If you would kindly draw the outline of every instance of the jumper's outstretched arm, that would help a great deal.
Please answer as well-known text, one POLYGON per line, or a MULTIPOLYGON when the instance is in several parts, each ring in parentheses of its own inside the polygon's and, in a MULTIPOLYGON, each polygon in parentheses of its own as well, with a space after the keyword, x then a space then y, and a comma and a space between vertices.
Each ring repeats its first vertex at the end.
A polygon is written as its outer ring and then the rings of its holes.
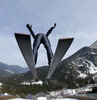
POLYGON ((56 26, 56 22, 53 27, 50 28, 46 34, 48 37, 49 35, 56 26))
POLYGON ((35 38, 35 35, 31 28, 32 28, 32 24, 31 27, 28 23, 26 26, 30 32, 33 38, 35 38))

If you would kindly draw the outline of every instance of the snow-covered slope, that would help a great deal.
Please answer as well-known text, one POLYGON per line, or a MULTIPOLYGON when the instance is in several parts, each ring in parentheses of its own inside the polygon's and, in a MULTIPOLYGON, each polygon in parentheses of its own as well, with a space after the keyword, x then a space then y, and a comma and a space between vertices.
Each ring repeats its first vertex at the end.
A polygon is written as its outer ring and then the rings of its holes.
POLYGON ((66 76, 63 77, 67 77, 69 72, 69 75, 71 70, 72 74, 74 74, 73 77, 75 74, 75 77, 79 77, 84 78, 88 76, 89 74, 93 75, 97 74, 97 41, 95 42, 90 46, 87 46, 82 48, 72 55, 66 59, 62 61, 60 65, 62 66, 58 69, 59 70, 60 70, 66 74, 62 74, 66 76), (62 67, 62 70, 61 68, 62 67))
POLYGON ((76 59, 76 60, 72 62, 72 66, 74 66, 75 70, 79 73, 78 77, 80 77, 84 78, 89 74, 93 74, 97 73, 97 67, 93 64, 94 63, 90 61, 83 57, 82 58, 76 59))
POLYGON ((96 48, 97 50, 97 41, 96 41, 89 47, 92 48, 96 48))

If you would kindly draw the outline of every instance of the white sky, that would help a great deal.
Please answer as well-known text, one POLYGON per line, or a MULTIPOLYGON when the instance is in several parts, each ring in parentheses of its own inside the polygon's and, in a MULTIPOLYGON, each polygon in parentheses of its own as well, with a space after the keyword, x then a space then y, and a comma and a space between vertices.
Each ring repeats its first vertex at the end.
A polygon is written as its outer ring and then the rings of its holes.
MULTIPOLYGON (((14 35, 15 32, 20 33, 26 33, 30 34, 26 27, 26 25, 27 23, 32 24, 33 31, 36 33, 41 33, 39 32, 46 33, 50 27, 54 25, 54 23, 57 23, 57 25, 55 29, 53 30, 52 34, 50 34, 49 38, 52 46, 53 52, 54 52, 59 38, 63 38, 74 37, 74 40, 71 46, 65 56, 65 58, 76 52, 78 50, 85 46, 89 46, 94 42, 97 40, 97 0, 0 0, 0 62, 3 62, 10 65, 19 65, 23 67, 27 67, 27 66, 21 53, 16 42, 14 35)), ((47 65, 47 63, 48 65, 46 52, 42 44, 39 50, 38 62, 36 66, 40 66, 47 65)), ((33 43, 33 37, 32 39, 32 45, 33 43)))

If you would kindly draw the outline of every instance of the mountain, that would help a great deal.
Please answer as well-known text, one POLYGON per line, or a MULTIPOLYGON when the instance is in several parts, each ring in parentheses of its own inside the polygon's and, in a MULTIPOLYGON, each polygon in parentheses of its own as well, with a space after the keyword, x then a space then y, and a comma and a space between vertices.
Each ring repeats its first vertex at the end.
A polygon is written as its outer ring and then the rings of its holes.
POLYGON ((96 48, 97 50, 97 40, 89 47, 92 48, 96 48))
POLYGON ((21 73, 25 73, 25 72, 29 71, 29 68, 23 68, 17 65, 10 65, 0 62, 0 78, 2 76, 13 75, 21 73))
POLYGON ((83 81, 84 83, 86 79, 87 81, 86 83, 90 82, 90 83, 97 80, 97 41, 95 42, 90 46, 88 47, 84 47, 79 50, 75 53, 66 59, 62 61, 54 73, 52 77, 52 79, 58 80, 71 82, 71 80, 74 82, 78 83, 78 80, 79 82, 82 78, 84 81, 83 81))
MULTIPOLYGON (((97 78, 97 41, 95 42, 90 46, 87 46, 82 48, 66 59, 65 59, 62 61, 61 62, 58 66, 54 73, 53 74, 51 80, 55 80, 67 82, 69 85, 68 81, 69 83, 72 79, 72 81, 77 83, 78 81, 80 84, 80 80, 82 79, 84 80, 85 78, 87 82, 86 83, 90 82, 88 81, 93 82, 93 80, 91 79, 97 78), (95 48, 93 47, 95 44, 95 48)), ((45 79, 46 78, 48 70, 48 67, 42 67, 37 69, 38 73, 39 79, 43 80, 44 77, 45 79), (43 73, 44 75, 44 76, 43 78, 43 73), (42 74, 42 77, 39 76, 41 76, 42 74), (47 72, 45 73, 43 72, 47 72)))
MULTIPOLYGON (((97 43, 97 42, 94 42, 91 46, 87 46, 82 48, 66 59, 62 60, 55 71, 52 76, 50 80, 52 82, 56 82, 56 84, 60 82, 61 82, 66 85, 64 86, 68 88, 73 88, 78 86, 81 87, 79 86, 84 86, 85 84, 94 83, 96 80, 97 82, 97 45, 96 47, 97 43)), ((17 81, 18 79, 18 82, 27 81, 31 81, 32 79, 32 75, 30 71, 28 72, 20 75, 20 74, 14 77, 13 75, 13 79, 17 81)), ((36 69, 38 74, 39 79, 43 81, 45 81, 45 79, 47 75, 49 67, 47 66, 43 66, 41 67, 40 67, 36 69)))
POLYGON ((85 77, 89 74, 93 74, 97 73, 97 41, 95 42, 90 46, 88 47, 84 47, 79 50, 71 56, 68 58, 62 61, 60 65, 61 66, 66 69, 66 68, 70 67, 69 68, 71 67, 72 68, 79 73, 79 77, 85 77), (95 49, 94 47, 95 44, 95 49))
POLYGON ((4 71, 0 70, 0 77, 6 76, 10 74, 9 73, 4 71))

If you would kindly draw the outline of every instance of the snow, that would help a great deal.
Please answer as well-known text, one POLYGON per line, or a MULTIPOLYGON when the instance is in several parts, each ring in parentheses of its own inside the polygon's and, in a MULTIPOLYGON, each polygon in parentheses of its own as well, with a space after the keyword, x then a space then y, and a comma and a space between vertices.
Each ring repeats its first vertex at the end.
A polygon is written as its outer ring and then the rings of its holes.
POLYGON ((97 53, 93 52, 90 53, 93 55, 97 54, 97 53))
POLYGON ((83 64, 79 64, 78 67, 84 66, 83 65, 83 64))
MULTIPOLYGON (((78 67, 83 66, 84 63, 85 67, 87 67, 88 71, 86 71, 87 73, 94 74, 97 73, 97 67, 91 61, 87 60, 86 59, 83 61, 83 64, 79 64, 79 65, 77 65, 78 67), (87 62, 89 62, 87 63, 87 62), (88 64, 88 63, 90 63, 88 64), (89 65, 90 64, 90 65, 89 65)), ((77 70, 77 71, 80 74, 79 77, 82 77, 85 78, 88 75, 84 73, 81 73, 81 71, 77 70)))
MULTIPOLYGON (((64 98, 60 99, 50 99, 53 100, 79 100, 77 99, 67 98, 64 98)), ((37 100, 47 100, 47 97, 38 97, 37 100)))
POLYGON ((38 97, 37 100, 47 100, 47 97, 38 97))
MULTIPOLYGON (((68 98, 65 98, 61 99, 50 99, 53 100, 79 100, 77 99, 68 98)), ((30 100, 28 99, 16 98, 14 99, 6 99, 9 100, 30 100)), ((45 97, 38 97, 37 100, 47 100, 47 98, 45 97)))
POLYGON ((4 70, 10 73, 15 73, 13 72, 8 69, 6 69, 4 70))
POLYGON ((83 73, 80 72, 80 71, 76 71, 81 75, 77 76, 80 77, 85 78, 87 75, 83 73))
POLYGON ((24 82, 20 84, 26 85, 30 85, 30 83, 28 82, 24 82))
POLYGON ((43 83, 40 79, 38 82, 34 82, 30 83, 31 82, 24 82, 20 84, 27 85, 31 85, 32 83, 32 85, 36 84, 39 85, 37 84, 43 85, 43 83))
MULTIPOLYGON (((61 99, 50 99, 53 100, 79 100, 77 99, 68 98, 65 98, 61 99)), ((47 100, 47 97, 38 97, 37 100, 47 100)), ((29 99, 17 98, 13 99, 7 99, 10 100, 29 100, 29 99)))
POLYGON ((66 95, 73 95, 77 94, 75 90, 76 89, 67 89, 63 91, 63 94, 66 95))
POLYGON ((32 82, 32 84, 38 84, 42 85, 44 83, 40 80, 37 82, 32 82))
POLYGON ((77 99, 68 98, 65 98, 61 99, 54 99, 57 100, 79 100, 77 99))
POLYGON ((4 93, 5 97, 6 96, 10 95, 8 93, 4 93))
POLYGON ((0 86, 2 86, 2 83, 0 83, 0 86))
POLYGON ((72 64, 74 64, 76 63, 72 61, 72 64))
POLYGON ((56 96, 61 95, 62 91, 53 91, 51 92, 50 93, 51 96, 56 96))
POLYGON ((88 61, 90 64, 89 68, 88 66, 87 66, 89 69, 90 74, 95 74, 97 72, 97 68, 92 62, 88 61))

